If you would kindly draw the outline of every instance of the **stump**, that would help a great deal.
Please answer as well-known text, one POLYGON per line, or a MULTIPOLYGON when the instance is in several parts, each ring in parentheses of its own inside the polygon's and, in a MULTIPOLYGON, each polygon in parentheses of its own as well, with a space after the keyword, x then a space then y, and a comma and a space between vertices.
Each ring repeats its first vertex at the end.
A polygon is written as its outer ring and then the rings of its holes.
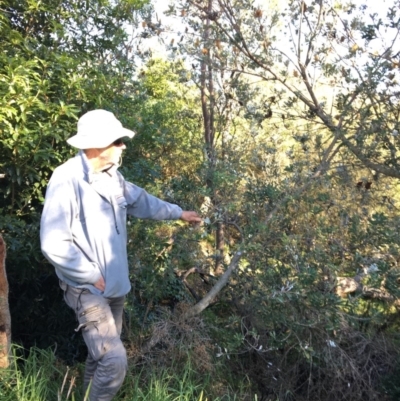
POLYGON ((9 309, 8 296, 9 290, 6 272, 5 259, 6 261, 6 245, 3 238, 0 233, 0 368, 5 368, 9 366, 9 361, 11 349, 11 318, 9 309))

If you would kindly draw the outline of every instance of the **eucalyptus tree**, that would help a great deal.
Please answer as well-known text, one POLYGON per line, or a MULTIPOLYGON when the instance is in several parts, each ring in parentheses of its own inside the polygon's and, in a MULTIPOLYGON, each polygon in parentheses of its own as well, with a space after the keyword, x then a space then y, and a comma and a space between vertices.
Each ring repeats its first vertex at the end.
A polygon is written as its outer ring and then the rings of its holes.
MULTIPOLYGON (((202 116, 203 168, 200 172, 205 184, 203 195, 202 211, 210 220, 214 236, 213 264, 213 274, 220 275, 224 272, 223 263, 230 261, 229 238, 234 230, 236 236, 240 234, 234 221, 236 204, 240 195, 239 184, 244 167, 243 160, 245 143, 253 138, 240 139, 240 132, 249 129, 249 124, 243 116, 248 100, 257 97, 258 91, 246 79, 242 79, 241 72, 233 71, 233 57, 224 49, 221 41, 213 26, 214 16, 212 12, 201 13, 188 2, 176 2, 170 4, 166 14, 178 18, 180 26, 180 33, 176 38, 172 38, 166 45, 170 55, 184 59, 191 73, 191 81, 198 89, 202 116)), ((213 10, 213 0, 204 3, 205 10, 213 10)), ((268 111, 263 114, 257 115, 260 124, 268 115, 268 111)), ((252 116, 248 111, 247 117, 252 116)))

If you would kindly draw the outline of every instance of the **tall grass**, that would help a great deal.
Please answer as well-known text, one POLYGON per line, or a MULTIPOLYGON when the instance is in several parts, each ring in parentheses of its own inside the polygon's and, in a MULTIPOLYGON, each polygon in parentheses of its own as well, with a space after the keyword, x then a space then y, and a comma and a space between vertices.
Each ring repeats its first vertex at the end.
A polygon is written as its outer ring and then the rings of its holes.
POLYGON ((0 399, 3 401, 43 401, 56 400, 58 382, 62 377, 62 373, 59 368, 53 350, 41 350, 33 347, 25 357, 22 347, 13 346, 13 355, 9 368, 0 371, 1 378, 0 383, 0 399))
MULTIPOLYGON (((239 401, 250 400, 250 398, 245 396, 245 391, 238 390, 235 392, 225 385, 224 386, 223 394, 216 395, 213 387, 218 385, 218 377, 207 374, 201 374, 193 370, 188 362, 182 371, 170 367, 169 369, 163 370, 159 368, 150 374, 144 370, 135 376, 128 375, 123 388, 131 395, 122 399, 124 400, 135 401, 239 401)), ((217 393, 222 393, 221 388, 217 393)))
MULTIPOLYGON (((79 365, 71 369, 58 360, 53 349, 42 350, 34 347, 26 355, 21 348, 13 346, 13 357, 9 368, 0 370, 0 401, 81 401, 87 398, 81 391, 81 373, 83 366, 79 365)), ((256 398, 251 398, 244 387, 237 386, 235 391, 225 384, 223 390, 219 387, 218 394, 213 390, 218 380, 215 376, 200 374, 194 371, 188 363, 184 368, 179 370, 170 367, 163 370, 159 368, 153 371, 148 368, 138 372, 131 366, 122 388, 115 398, 115 401, 233 401, 256 400, 256 398)))

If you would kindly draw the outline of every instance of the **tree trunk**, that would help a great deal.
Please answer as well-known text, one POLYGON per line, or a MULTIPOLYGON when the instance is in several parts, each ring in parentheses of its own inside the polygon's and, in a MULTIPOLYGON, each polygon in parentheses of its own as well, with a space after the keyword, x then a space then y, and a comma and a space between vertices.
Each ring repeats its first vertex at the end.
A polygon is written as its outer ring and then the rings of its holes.
POLYGON ((224 232, 224 225, 221 221, 217 223, 216 232, 216 258, 215 263, 214 274, 218 276, 222 274, 223 274, 223 270, 224 250, 225 243, 224 232))
MULTIPOLYGON (((204 50, 200 63, 201 71, 200 80, 201 100, 204 129, 204 137, 209 171, 206 183, 212 194, 211 199, 215 208, 217 201, 215 198, 215 192, 214 175, 216 162, 215 145, 215 110, 214 75, 214 69, 211 58, 211 53, 212 49, 209 44, 211 29, 211 21, 209 17, 212 13, 213 7, 213 0, 208 0, 206 18, 204 24, 203 38, 204 50)), ((223 266, 225 239, 224 236, 224 223, 218 222, 216 228, 215 236, 216 240, 216 256, 214 270, 214 275, 219 275, 223 274, 223 266)))
POLYGON ((0 368, 5 368, 9 366, 9 360, 11 349, 11 318, 9 309, 8 296, 8 283, 6 273, 5 261, 6 257, 6 247, 5 243, 1 234, 0 235, 0 368))

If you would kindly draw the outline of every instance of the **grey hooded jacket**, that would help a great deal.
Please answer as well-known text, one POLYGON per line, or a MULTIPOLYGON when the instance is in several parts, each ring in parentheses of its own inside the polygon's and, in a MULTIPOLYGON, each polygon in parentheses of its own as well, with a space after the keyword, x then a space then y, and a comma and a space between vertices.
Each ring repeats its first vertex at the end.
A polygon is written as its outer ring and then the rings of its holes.
POLYGON ((116 168, 96 174, 92 172, 84 152, 80 151, 77 156, 55 169, 48 185, 41 221, 40 235, 42 252, 54 267, 59 278, 67 284, 77 287, 88 288, 92 293, 101 294, 105 297, 117 297, 125 295, 130 289, 127 255, 127 230, 126 225, 127 213, 138 218, 161 220, 181 218, 182 211, 180 207, 161 200, 149 194, 143 189, 126 181, 116 168), (104 294, 93 286, 102 275, 106 284, 104 294))

